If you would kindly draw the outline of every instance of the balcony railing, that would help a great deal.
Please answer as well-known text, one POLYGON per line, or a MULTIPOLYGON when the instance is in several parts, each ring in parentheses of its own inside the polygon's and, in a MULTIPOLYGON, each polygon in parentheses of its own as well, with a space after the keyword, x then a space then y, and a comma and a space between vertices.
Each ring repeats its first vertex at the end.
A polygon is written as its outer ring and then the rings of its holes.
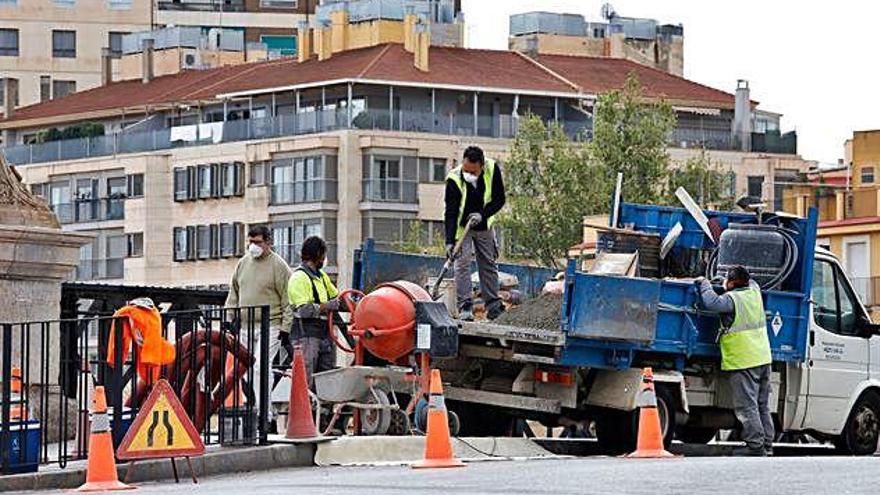
POLYGON ((81 260, 76 269, 76 280, 81 281, 109 279, 120 279, 124 278, 124 258, 109 258, 105 259, 97 259, 81 260))
POLYGON ((50 204, 51 208, 58 218, 60 223, 64 224, 94 222, 108 221, 113 220, 121 220, 125 218, 125 202, 124 198, 103 198, 99 199, 82 199, 69 203, 62 203, 50 204))
POLYGON ((275 205, 314 202, 335 202, 337 199, 337 184, 335 180, 319 179, 292 183, 276 183, 272 185, 271 204, 275 205))
POLYGON ((165 10, 189 11, 224 12, 244 12, 246 8, 244 0, 179 0, 175 1, 167 0, 160 0, 158 3, 158 10, 165 10))
MULTIPOLYGON (((361 111, 352 116, 352 125, 348 126, 348 115, 346 109, 339 109, 279 115, 271 117, 183 126, 153 131, 118 133, 96 137, 62 140, 45 143, 5 147, 3 152, 9 162, 19 165, 109 156, 128 153, 149 152, 174 148, 317 133, 349 128, 432 133, 436 134, 512 138, 517 130, 518 119, 508 115, 478 117, 475 133, 473 115, 465 114, 442 115, 429 112, 412 112, 380 110, 361 111)), ((591 138, 588 121, 559 121, 563 128, 573 139, 591 138)))

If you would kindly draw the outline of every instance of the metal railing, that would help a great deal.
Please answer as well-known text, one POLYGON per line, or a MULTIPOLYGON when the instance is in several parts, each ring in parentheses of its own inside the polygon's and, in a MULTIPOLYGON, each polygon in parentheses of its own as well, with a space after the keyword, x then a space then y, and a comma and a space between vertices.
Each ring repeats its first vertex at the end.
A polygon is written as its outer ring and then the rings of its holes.
POLYGON ((210 12, 214 11, 231 12, 245 12, 246 8, 244 0, 183 0, 178 2, 174 2, 165 0, 158 1, 158 10, 195 11, 205 11, 210 12))
MULTIPOLYGON (((140 359, 138 345, 131 345, 130 338, 123 330, 124 318, 101 316, 26 323, 0 323, 0 474, 34 470, 37 464, 57 464, 64 469, 69 461, 88 458, 89 410, 94 385, 105 385, 114 442, 118 446, 149 392, 153 375, 140 359)), ((174 362, 160 368, 159 377, 168 379, 205 444, 262 444, 266 442, 269 405, 269 307, 242 308, 217 308, 163 313, 161 323, 162 336, 175 344, 176 354, 174 362), (253 370, 259 362, 259 375, 253 370)))
MULTIPOLYGON (((354 113, 349 126, 347 109, 333 109, 250 119, 183 126, 152 131, 118 133, 100 136, 7 147, 2 150, 9 162, 18 165, 109 156, 128 153, 149 152, 174 148, 309 134, 345 129, 383 130, 451 135, 512 138, 518 129, 518 119, 508 115, 478 117, 475 133, 473 114, 454 114, 444 115, 427 112, 412 111, 366 110, 354 113)), ((559 121, 563 128, 573 138, 590 138, 589 121, 559 121)))
POLYGON ((316 202, 323 202, 321 201, 334 202, 337 198, 337 181, 330 179, 314 179, 290 183, 274 183, 271 187, 271 200, 270 204, 275 205, 316 202))
POLYGON ((68 203, 62 203, 50 204, 51 208, 58 218, 60 223, 64 224, 93 222, 115 220, 121 220, 125 218, 125 198, 101 198, 99 199, 78 199, 68 203))

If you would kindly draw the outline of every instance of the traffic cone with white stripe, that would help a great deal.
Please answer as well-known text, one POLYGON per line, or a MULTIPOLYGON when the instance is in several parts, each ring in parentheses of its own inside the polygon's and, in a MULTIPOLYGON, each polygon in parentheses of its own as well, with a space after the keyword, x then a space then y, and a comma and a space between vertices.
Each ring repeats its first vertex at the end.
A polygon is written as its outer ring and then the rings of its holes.
POLYGON ((676 457, 664 448, 663 436, 660 419, 657 407, 657 400, 654 386, 653 369, 649 367, 643 369, 642 380, 642 388, 638 396, 636 405, 640 408, 637 446, 636 451, 625 456, 629 458, 659 458, 676 457))
POLYGON ((86 482, 76 490, 80 492, 97 492, 135 489, 137 487, 124 484, 119 481, 115 462, 110 422, 107 412, 107 404, 104 386, 97 386, 95 390, 88 458, 86 482))
POLYGON ((443 394, 440 370, 433 368, 431 376, 429 400, 427 416, 427 427, 424 459, 412 465, 413 468, 431 468, 464 467, 464 463, 458 459, 454 458, 449 428, 447 412, 443 394))

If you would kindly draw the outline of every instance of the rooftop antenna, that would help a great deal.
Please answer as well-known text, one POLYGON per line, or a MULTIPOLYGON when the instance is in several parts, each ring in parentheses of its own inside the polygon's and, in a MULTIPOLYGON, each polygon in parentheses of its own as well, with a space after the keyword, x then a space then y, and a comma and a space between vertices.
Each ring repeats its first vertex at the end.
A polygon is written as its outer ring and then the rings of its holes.
POLYGON ((616 17, 617 14, 613 7, 610 3, 604 3, 601 8, 600 13, 601 17, 609 21, 616 17))

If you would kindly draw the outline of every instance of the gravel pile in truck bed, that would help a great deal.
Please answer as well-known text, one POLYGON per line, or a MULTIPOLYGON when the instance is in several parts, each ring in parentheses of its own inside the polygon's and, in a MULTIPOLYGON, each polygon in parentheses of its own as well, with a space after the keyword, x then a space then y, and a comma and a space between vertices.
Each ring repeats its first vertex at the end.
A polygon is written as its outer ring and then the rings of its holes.
POLYGON ((560 318, 562 302, 562 295, 556 294, 544 294, 539 297, 527 300, 522 304, 509 310, 492 322, 496 324, 552 330, 558 330, 560 326, 560 318))

